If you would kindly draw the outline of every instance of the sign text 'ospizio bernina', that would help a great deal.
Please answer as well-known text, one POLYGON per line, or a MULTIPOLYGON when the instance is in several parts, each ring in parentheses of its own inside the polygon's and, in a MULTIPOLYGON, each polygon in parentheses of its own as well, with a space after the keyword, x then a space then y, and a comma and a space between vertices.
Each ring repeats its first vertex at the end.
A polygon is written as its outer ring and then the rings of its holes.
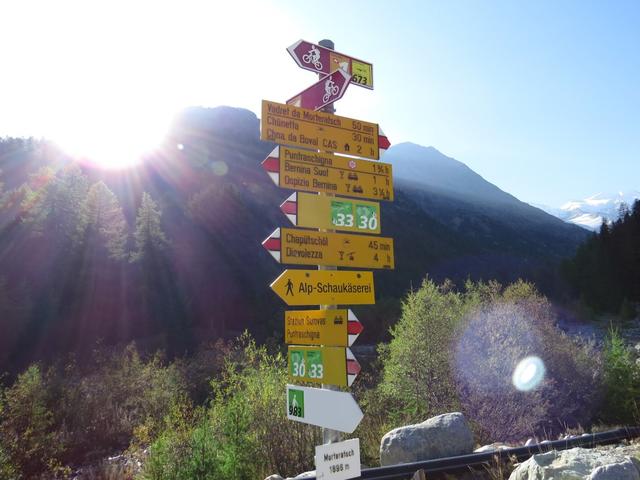
POLYGON ((319 193, 329 193, 352 197, 393 201, 394 193, 391 164, 346 157, 331 154, 291 148, 282 146, 275 148, 261 164, 275 184, 282 188, 319 193))
POLYGON ((378 160, 379 156, 379 128, 377 124, 335 115, 263 100, 262 102, 261 139, 271 141, 276 143, 347 154, 378 160))

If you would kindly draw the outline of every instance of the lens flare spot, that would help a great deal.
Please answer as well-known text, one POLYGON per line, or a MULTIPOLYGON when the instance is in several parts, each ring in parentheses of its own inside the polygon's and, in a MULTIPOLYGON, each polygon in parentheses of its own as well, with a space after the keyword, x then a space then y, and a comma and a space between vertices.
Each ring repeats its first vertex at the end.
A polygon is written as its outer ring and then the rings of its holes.
POLYGON ((536 388, 540 384, 544 377, 546 371, 543 361, 539 358, 535 356, 529 356, 520 361, 513 372, 512 381, 516 388, 521 391, 530 391, 536 388))
POLYGON ((224 161, 214 161, 211 166, 213 173, 219 176, 222 176, 226 175, 229 169, 227 165, 224 161))

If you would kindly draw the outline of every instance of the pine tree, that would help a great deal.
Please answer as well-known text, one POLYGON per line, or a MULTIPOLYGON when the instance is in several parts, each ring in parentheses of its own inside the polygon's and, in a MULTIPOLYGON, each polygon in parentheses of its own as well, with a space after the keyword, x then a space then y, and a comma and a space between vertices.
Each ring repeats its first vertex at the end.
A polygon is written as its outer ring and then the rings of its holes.
POLYGON ((162 213, 156 203, 148 193, 144 192, 142 196, 142 201, 137 213, 136 222, 136 227, 134 235, 135 241, 135 250, 131 256, 131 261, 139 261, 150 255, 161 252, 167 247, 169 243, 161 227, 161 217, 162 213))
POLYGON ((38 235, 46 235, 50 243, 62 249, 77 247, 81 241, 87 225, 86 207, 85 203, 88 189, 88 180, 77 165, 73 164, 65 168, 56 176, 52 178, 47 175, 50 170, 36 173, 37 178, 45 176, 46 182, 41 185, 37 184, 30 186, 23 202, 26 213, 25 222, 32 225, 34 233, 38 235))
POLYGON ((122 259, 126 257, 127 225, 122 209, 117 198, 109 188, 101 180, 91 186, 87 195, 86 206, 86 211, 89 233, 91 235, 95 235, 106 249, 110 257, 114 259, 122 259))

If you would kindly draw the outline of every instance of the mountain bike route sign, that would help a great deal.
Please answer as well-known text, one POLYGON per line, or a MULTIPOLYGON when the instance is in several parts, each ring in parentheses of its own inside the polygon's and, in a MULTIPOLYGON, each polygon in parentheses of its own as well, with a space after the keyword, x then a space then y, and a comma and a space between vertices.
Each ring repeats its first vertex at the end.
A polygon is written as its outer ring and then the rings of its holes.
POLYGON ((328 48, 302 40, 300 40, 287 48, 287 50, 299 66, 304 69, 319 73, 329 74, 337 69, 341 69, 351 76, 351 82, 364 88, 373 89, 373 64, 334 51, 328 48))
POLYGON ((351 76, 340 69, 332 73, 288 100, 286 104, 307 109, 318 110, 340 99, 346 92, 351 76))

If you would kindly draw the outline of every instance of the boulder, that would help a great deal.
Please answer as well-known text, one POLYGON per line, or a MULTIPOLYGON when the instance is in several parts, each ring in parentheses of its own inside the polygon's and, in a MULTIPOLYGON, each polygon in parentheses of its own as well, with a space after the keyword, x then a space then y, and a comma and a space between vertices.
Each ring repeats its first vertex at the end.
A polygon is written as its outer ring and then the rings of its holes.
POLYGON ((380 450, 380 462, 382 466, 469 454, 473 452, 474 441, 472 432, 462 413, 456 412, 441 415, 431 418, 422 423, 397 428, 385 434, 381 441, 380 450))
POLYGON ((640 469, 637 460, 631 460, 624 448, 602 449, 594 449, 575 448, 558 452, 554 451, 534 455, 519 465, 510 475, 509 480, 558 480, 640 480, 640 469))
POLYGON ((589 480, 640 480, 640 473, 630 459, 628 459, 622 462, 605 465, 595 468, 589 477, 589 480))

